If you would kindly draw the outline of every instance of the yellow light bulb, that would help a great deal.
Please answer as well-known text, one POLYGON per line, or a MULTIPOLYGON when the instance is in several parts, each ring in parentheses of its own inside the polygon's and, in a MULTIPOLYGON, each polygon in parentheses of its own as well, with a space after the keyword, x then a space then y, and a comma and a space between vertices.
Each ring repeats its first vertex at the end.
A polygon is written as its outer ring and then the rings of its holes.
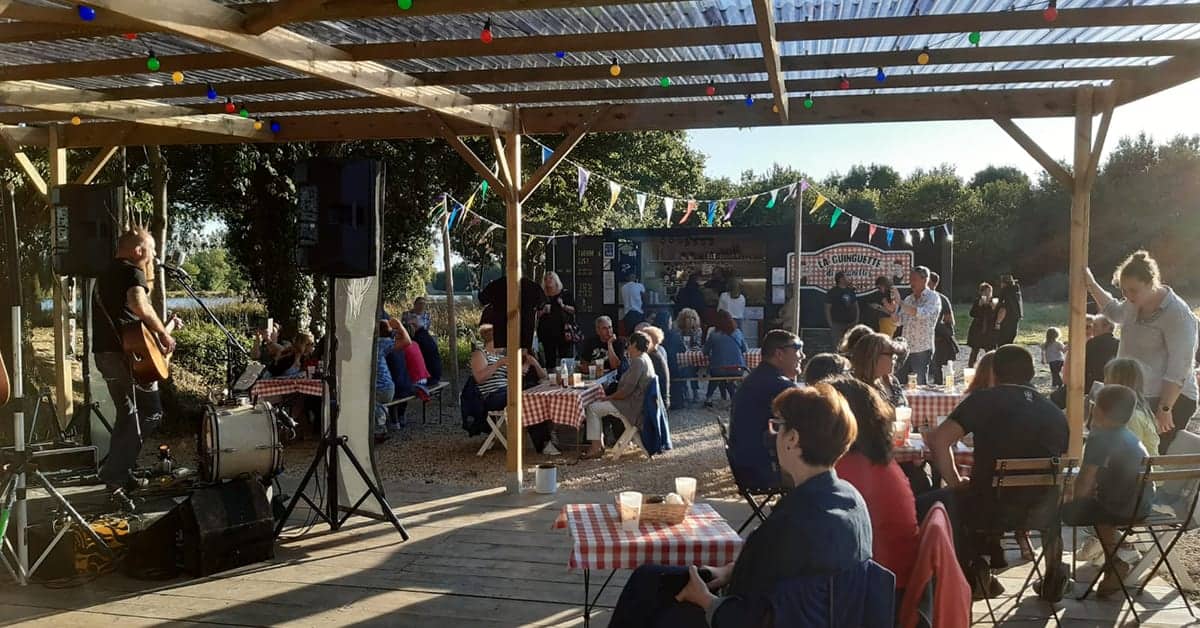
POLYGON ((184 74, 180 71, 176 71, 171 74, 172 81, 176 84, 182 84, 184 81, 184 74))
POLYGON ((621 68, 619 64, 613 63, 610 67, 610 72, 611 76, 615 77, 619 76, 621 72, 621 68))
POLYGON ((260 120, 255 120, 253 124, 253 128, 257 131, 262 129, 263 128, 263 124, 260 120))
POLYGON ((927 65, 930 61, 930 55, 927 51, 923 51, 918 55, 917 60, 918 64, 923 65, 927 65))
POLYGON ((80 125, 82 121, 80 117, 78 116, 74 116, 70 119, 70 123, 74 126, 78 126, 80 125))

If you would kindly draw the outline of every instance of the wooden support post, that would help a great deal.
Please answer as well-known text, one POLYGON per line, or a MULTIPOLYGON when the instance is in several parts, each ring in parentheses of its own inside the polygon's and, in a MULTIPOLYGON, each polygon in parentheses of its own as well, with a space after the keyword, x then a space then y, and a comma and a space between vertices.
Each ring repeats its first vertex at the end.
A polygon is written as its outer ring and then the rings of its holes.
MULTIPOLYGON (((156 145, 149 148, 149 154, 152 194, 152 215, 148 228, 157 246, 157 251, 160 259, 165 259, 167 252, 168 216, 168 173, 161 146, 156 145)), ((161 320, 167 321, 166 302, 166 279, 165 270, 160 267, 151 271, 157 273, 150 301, 161 320)))
MULTIPOLYGON (((73 416, 73 369, 68 356, 69 307, 61 277, 54 275, 52 279, 53 352, 55 367, 54 377, 55 393, 55 405, 62 424, 68 424, 73 416)), ((54 186, 67 184, 67 151, 63 146, 62 128, 56 125, 49 127, 49 144, 48 148, 49 170, 48 186, 54 186)))
POLYGON ((454 290, 451 242, 449 232, 449 212, 441 220, 441 233, 443 244, 443 257, 445 269, 445 290, 447 298, 447 309, 449 321, 448 337, 449 357, 449 375, 451 394, 455 394, 459 391, 458 380, 460 364, 458 359, 457 322, 454 295, 454 290))
POLYGON ((1086 338, 1085 325, 1087 298, 1087 285, 1085 279, 1085 270, 1088 264, 1091 180, 1089 169, 1093 168, 1092 155, 1092 127, 1094 91, 1092 87, 1079 87, 1076 91, 1076 114, 1075 121, 1073 190, 1071 210, 1071 226, 1069 244, 1069 344, 1072 352, 1067 381, 1067 413, 1070 430, 1069 457, 1079 458, 1082 453, 1082 433, 1084 418, 1084 375, 1086 338))
POLYGON ((521 136, 515 108, 513 112, 514 125, 506 134, 506 167, 500 170, 509 176, 505 187, 506 209, 507 342, 506 350, 509 357, 508 380, 507 430, 508 446, 507 453, 508 491, 515 494, 520 492, 523 484, 523 465, 522 382, 523 351, 521 347, 521 321, 520 282, 522 271, 523 236, 521 202, 521 136))

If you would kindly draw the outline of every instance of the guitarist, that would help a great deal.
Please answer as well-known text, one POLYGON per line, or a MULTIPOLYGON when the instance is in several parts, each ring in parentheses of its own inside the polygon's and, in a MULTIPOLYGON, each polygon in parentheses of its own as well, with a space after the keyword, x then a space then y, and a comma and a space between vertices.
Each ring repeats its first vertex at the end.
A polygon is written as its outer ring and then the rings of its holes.
POLYGON ((153 238, 144 229, 132 229, 119 237, 116 256, 106 271, 98 279, 94 297, 97 303, 96 314, 93 318, 93 351, 98 369, 104 378, 116 408, 116 417, 111 436, 109 455, 99 475, 116 497, 124 499, 124 492, 139 486, 131 471, 135 467, 144 440, 158 425, 162 417, 162 409, 157 383, 144 386, 135 384, 129 358, 124 354, 120 330, 124 324, 142 322, 168 353, 175 349, 175 341, 155 311, 150 301, 145 268, 153 268, 156 251, 153 238))

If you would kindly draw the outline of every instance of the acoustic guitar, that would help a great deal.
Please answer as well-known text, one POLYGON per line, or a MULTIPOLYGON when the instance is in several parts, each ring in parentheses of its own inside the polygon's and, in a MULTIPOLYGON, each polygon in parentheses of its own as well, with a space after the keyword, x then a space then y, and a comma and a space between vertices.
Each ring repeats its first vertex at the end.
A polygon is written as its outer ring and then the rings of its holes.
MULTIPOLYGON (((171 354, 166 353, 152 332, 140 321, 122 325, 121 337, 123 349, 130 361, 134 379, 139 384, 144 386, 166 380, 169 376, 169 362, 171 354)), ((166 325, 167 332, 171 333, 183 323, 177 315, 172 315, 166 325)))
POLYGON ((7 372, 2 354, 0 354, 0 406, 7 404, 10 398, 10 386, 7 372))

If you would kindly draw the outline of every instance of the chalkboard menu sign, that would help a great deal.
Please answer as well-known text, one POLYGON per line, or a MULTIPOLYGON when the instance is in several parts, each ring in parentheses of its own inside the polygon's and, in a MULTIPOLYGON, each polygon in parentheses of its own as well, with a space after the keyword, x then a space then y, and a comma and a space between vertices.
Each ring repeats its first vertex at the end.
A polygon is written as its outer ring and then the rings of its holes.
POLYGON ((583 313, 601 313, 603 292, 602 277, 602 239, 597 237, 583 237, 578 240, 575 249, 575 297, 578 310, 583 313))

